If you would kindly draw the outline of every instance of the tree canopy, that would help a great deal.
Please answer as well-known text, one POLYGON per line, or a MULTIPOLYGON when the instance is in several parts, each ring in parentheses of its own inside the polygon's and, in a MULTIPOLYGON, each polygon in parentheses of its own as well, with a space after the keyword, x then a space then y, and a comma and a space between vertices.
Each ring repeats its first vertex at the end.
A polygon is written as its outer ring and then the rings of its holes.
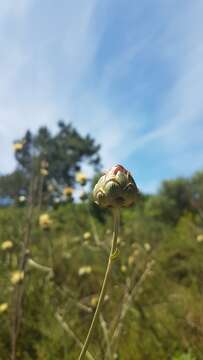
POLYGON ((54 134, 45 126, 40 127, 36 133, 33 133, 29 130, 27 130, 23 137, 15 141, 14 145, 15 157, 17 161, 17 167, 11 174, 5 175, 0 177, 0 197, 10 195, 8 196, 14 197, 19 194, 22 190, 27 190, 29 182, 33 175, 40 172, 40 168, 45 166, 47 172, 46 181, 52 181, 62 186, 73 186, 75 182, 75 173, 80 171, 83 163, 87 164, 95 170, 99 170, 101 165, 101 161, 99 153, 100 145, 96 143, 94 139, 88 134, 84 136, 77 131, 71 123, 66 124, 64 121, 59 121, 57 125, 57 130, 54 134))
POLYGON ((29 174, 33 165, 40 164, 41 161, 46 161, 48 164, 48 173, 49 178, 54 179, 58 183, 72 185, 74 182, 75 172, 80 170, 82 161, 87 161, 89 165, 94 167, 96 170, 100 165, 100 158, 99 153, 100 145, 96 144, 94 139, 90 135, 82 136, 71 124, 67 124, 63 121, 58 121, 58 131, 53 135, 46 126, 40 127, 37 133, 33 135, 30 131, 27 131, 24 137, 19 141, 24 145, 20 151, 16 151, 15 155, 20 168, 27 174, 29 174))

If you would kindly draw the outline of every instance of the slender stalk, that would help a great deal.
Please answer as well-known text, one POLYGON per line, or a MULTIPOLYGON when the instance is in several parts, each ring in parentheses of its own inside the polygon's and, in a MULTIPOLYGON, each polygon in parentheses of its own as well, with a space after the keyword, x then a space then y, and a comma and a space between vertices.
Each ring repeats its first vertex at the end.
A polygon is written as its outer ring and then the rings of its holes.
POLYGON ((43 198, 43 192, 44 180, 44 176, 41 176, 39 180, 39 186, 38 201, 38 210, 40 211, 42 206, 43 200, 42 202, 43 198))
POLYGON ((103 317, 101 313, 99 317, 100 319, 100 321, 101 327, 103 331, 104 337, 106 344, 107 348, 106 353, 105 355, 108 360, 111 360, 112 359, 111 346, 109 336, 109 331, 108 331, 106 322, 103 317))
POLYGON ((115 209, 113 212, 114 222, 114 228, 111 247, 110 253, 107 266, 106 271, 103 282, 102 287, 97 305, 94 316, 93 317, 87 336, 78 360, 84 360, 90 341, 96 325, 101 308, 103 302, 108 281, 112 265, 117 253, 117 241, 119 225, 119 209, 115 209))
POLYGON ((100 245, 100 241, 96 226, 91 214, 89 206, 89 204, 85 203, 85 208, 87 212, 89 219, 89 220, 92 230, 95 242, 96 245, 100 245))
POLYGON ((45 272, 51 273, 53 272, 52 268, 42 265, 34 261, 33 259, 29 258, 27 262, 28 262, 28 265, 32 267, 42 271, 45 272))
MULTIPOLYGON (((113 353, 116 351, 116 346, 118 342, 124 324, 124 320, 128 311, 129 311, 132 301, 138 291, 145 280, 149 274, 151 270, 152 264, 153 266, 153 261, 150 262, 150 261, 146 263, 145 268, 143 272, 140 276, 140 277, 133 286, 129 284, 126 287, 126 291, 123 299, 121 311, 117 320, 117 322, 113 333, 110 342, 111 349, 113 353)), ((106 351, 106 355, 104 359, 108 359, 108 351, 106 351)), ((136 269, 135 272, 136 274, 136 269)))
MULTIPOLYGON (((63 320, 62 316, 58 313, 57 314, 56 312, 55 317, 58 321, 63 329, 74 339, 77 345, 81 348, 83 347, 83 345, 80 341, 76 335, 70 327, 68 323, 63 320)), ((87 358, 90 360, 95 360, 91 354, 87 351, 87 358)))
MULTIPOLYGON (((16 360, 16 354, 17 342, 20 330, 22 318, 23 310, 22 306, 24 293, 25 289, 25 278, 22 283, 17 284, 14 291, 12 300, 11 323, 11 360, 16 360)), ((21 257, 19 263, 19 271, 25 272, 27 261, 27 250, 28 250, 31 238, 31 233, 33 222, 32 217, 33 219, 33 196, 36 190, 37 180, 33 177, 30 185, 29 198, 27 217, 27 219, 22 247, 21 253, 21 257)))

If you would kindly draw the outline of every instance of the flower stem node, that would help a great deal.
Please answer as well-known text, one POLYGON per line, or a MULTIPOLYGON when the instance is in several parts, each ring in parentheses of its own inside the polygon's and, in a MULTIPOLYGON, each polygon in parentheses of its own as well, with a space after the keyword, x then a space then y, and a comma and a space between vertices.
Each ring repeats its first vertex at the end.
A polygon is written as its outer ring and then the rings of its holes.
POLYGON ((101 177, 95 186, 93 192, 93 196, 95 203, 104 208, 114 208, 129 207, 133 205, 136 201, 138 197, 138 189, 136 184, 133 178, 129 172, 124 167, 120 165, 114 166, 101 177))
POLYGON ((111 256, 111 260, 116 260, 120 254, 120 252, 118 248, 117 247, 115 251, 111 256))

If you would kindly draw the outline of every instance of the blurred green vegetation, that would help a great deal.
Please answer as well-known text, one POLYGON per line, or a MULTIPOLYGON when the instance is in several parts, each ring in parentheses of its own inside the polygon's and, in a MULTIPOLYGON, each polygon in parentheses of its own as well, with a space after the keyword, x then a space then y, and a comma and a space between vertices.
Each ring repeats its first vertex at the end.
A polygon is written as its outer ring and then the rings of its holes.
MULTIPOLYGON (((120 332, 111 349, 111 359, 132 360, 203 360, 203 225, 202 207, 203 201, 203 173, 199 172, 189 179, 181 179, 164 181, 157 195, 141 195, 139 203, 133 208, 122 211, 119 241, 120 257, 115 261, 102 312, 102 317, 91 342, 89 350, 96 360, 106 359, 107 346, 115 330, 119 328, 120 332), (105 329, 108 336, 105 340, 105 329)), ((51 208, 34 209, 29 257, 37 263, 52 268, 53 272, 45 272, 27 265, 24 281, 25 291, 23 303, 23 317, 17 348, 17 360, 54 360, 58 359, 71 360, 77 359, 80 349, 77 340, 84 341, 90 323, 105 271, 111 236, 112 220, 110 212, 95 211, 92 203, 67 203, 55 209, 51 208), (52 222, 50 227, 47 231, 40 228, 38 219, 41 213, 48 213, 52 222)), ((9 239, 14 245, 10 250, 0 250, 0 304, 8 303, 8 309, 0 313, 0 360, 10 359, 10 322, 12 307, 12 296, 15 286, 10 281, 12 272, 18 269, 22 243, 26 226, 27 207, 21 208, 15 206, 0 209, 0 245, 9 239)))

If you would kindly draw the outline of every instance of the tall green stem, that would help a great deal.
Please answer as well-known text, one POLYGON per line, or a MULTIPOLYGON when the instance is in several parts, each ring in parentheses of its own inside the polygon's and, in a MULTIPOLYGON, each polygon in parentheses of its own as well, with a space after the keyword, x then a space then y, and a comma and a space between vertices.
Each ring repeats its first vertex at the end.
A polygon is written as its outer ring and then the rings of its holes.
POLYGON ((120 213, 119 209, 115 209, 113 212, 114 222, 114 228, 111 247, 110 253, 107 266, 106 271, 103 282, 102 288, 100 294, 95 312, 84 344, 78 360, 84 360, 89 344, 96 325, 101 308, 104 299, 105 293, 106 288, 110 273, 112 265, 112 261, 113 262, 115 258, 115 254, 117 253, 117 241, 119 225, 119 217, 120 213))

